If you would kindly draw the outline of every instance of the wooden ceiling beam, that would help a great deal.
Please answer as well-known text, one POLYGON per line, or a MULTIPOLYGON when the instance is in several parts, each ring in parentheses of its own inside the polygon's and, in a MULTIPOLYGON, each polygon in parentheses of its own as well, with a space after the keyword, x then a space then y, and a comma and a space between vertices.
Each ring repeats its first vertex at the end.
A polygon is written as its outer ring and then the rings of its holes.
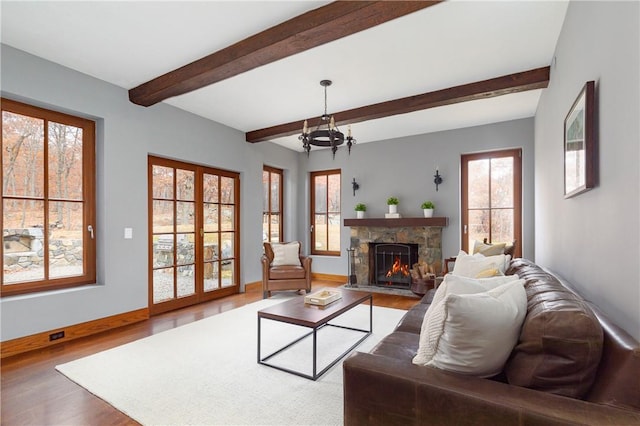
MULTIPOLYGON (((489 98, 514 93, 544 88, 548 86, 550 74, 549 66, 507 75, 491 79, 389 101, 333 113, 337 125, 344 125, 432 108, 464 102, 489 98)), ((300 133, 305 119, 266 128, 252 131, 246 133, 246 141, 252 143, 266 141, 300 133)), ((315 126, 320 117, 307 118, 309 126, 315 126)))
POLYGON ((196 90, 261 66, 361 31, 442 2, 440 1, 336 1, 286 21, 212 54, 160 76, 129 90, 129 98, 131 102, 144 106, 150 106, 169 98, 196 90))

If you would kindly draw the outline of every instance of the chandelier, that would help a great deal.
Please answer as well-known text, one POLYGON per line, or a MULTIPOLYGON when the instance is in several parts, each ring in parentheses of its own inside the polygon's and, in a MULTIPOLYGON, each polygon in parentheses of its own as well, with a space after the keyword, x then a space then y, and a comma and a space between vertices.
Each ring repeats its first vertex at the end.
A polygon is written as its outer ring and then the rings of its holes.
POLYGON ((320 118, 317 127, 309 132, 308 124, 307 120, 304 121, 302 133, 299 137, 303 144, 303 148, 309 157, 311 146, 330 147, 335 160, 335 154, 339 146, 343 144, 346 139, 348 149, 350 154, 352 146, 356 141, 351 134, 351 128, 349 124, 348 129, 348 133, 346 138, 342 132, 341 133, 335 123, 334 117, 327 114, 327 87, 332 84, 332 80, 321 80, 320 85, 324 87, 324 113, 320 118))

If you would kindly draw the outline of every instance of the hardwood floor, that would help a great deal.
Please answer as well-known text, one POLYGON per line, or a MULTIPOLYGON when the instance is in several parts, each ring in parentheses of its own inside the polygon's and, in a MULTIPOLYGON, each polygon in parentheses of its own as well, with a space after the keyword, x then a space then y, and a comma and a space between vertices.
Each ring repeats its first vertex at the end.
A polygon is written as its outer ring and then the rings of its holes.
MULTIPOLYGON (((3 425, 136 425, 135 421, 93 395, 55 371, 55 366, 70 361, 214 315, 260 300, 262 296, 261 288, 253 286, 247 292, 156 316, 146 321, 43 349, 3 359, 1 367, 1 407, 0 418, 3 425)), ((374 305, 402 309, 407 309, 417 303, 419 299, 387 294, 374 293, 373 301, 374 305)), ((339 285, 328 281, 313 280, 313 289, 339 285)))

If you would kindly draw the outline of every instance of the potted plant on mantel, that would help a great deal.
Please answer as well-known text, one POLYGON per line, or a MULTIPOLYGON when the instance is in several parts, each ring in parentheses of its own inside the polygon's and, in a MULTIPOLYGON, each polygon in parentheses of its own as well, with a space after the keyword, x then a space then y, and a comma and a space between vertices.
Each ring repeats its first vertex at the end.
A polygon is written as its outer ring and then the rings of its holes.
POLYGON ((426 201, 422 203, 421 208, 423 209, 423 213, 425 218, 430 218, 433 216, 433 212, 435 207, 434 203, 430 201, 426 201))
POLYGON ((363 203, 357 203, 354 208, 356 212, 357 218, 360 219, 364 218, 364 214, 366 211, 366 205, 363 203))
POLYGON ((394 214, 397 213, 397 206, 399 203, 399 202, 398 198, 394 197, 389 197, 387 200, 387 204, 389 208, 389 212, 390 214, 394 214))

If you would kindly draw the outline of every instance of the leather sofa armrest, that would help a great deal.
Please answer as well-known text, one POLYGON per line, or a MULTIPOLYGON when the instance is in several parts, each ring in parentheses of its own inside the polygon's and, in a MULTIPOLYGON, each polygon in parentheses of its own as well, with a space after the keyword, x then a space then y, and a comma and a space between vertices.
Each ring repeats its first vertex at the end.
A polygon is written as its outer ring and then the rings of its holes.
POLYGON ((343 362, 344 386, 344 425, 375 424, 401 424, 405 425, 440 424, 472 425, 521 424, 633 424, 640 421, 640 412, 629 411, 516 386, 492 380, 465 376, 433 368, 414 365, 406 360, 366 353, 357 352, 343 362))

